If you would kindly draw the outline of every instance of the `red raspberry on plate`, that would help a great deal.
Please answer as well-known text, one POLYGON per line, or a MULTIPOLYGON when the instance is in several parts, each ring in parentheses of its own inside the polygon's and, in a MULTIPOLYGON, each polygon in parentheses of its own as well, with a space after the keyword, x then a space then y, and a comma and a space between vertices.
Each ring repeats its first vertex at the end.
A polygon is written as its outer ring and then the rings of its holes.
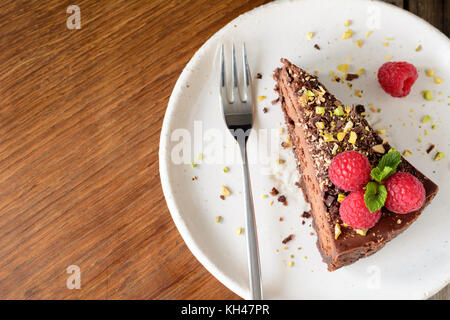
POLYGON ((372 213, 369 210, 366 206, 364 200, 364 190, 354 192, 350 193, 342 202, 339 210, 340 216, 343 222, 352 227, 356 229, 368 229, 372 227, 377 223, 381 216, 381 210, 378 210, 372 213))
POLYGON ((385 207, 392 212, 403 214, 415 211, 421 208, 424 203, 426 193, 423 185, 416 177, 411 174, 403 172, 398 172, 388 178, 385 184, 388 194, 385 203, 385 207))
POLYGON ((370 176, 371 168, 370 163, 366 156, 356 151, 346 151, 333 158, 328 171, 330 179, 337 187, 346 191, 357 191, 362 189, 370 180, 370 176))
POLYGON ((403 97, 408 95, 412 86, 417 79, 418 75, 416 68, 411 64, 407 62, 386 62, 379 68, 378 73, 378 80, 382 88, 389 94, 394 97, 403 97))

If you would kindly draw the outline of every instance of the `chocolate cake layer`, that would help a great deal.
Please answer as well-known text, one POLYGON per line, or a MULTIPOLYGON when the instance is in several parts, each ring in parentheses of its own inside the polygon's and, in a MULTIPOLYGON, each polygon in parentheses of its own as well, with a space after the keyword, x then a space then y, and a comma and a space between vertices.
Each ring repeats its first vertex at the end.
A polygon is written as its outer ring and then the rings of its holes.
POLYGON ((277 82, 276 90, 279 94, 294 152, 302 178, 302 189, 311 205, 311 212, 318 237, 317 245, 330 271, 352 263, 363 257, 371 255, 379 250, 389 241, 404 230, 417 219, 423 210, 437 193, 438 187, 403 158, 397 170, 411 173, 423 183, 426 191, 426 201, 420 210, 406 214, 394 214, 383 207, 381 219, 375 226, 368 230, 365 236, 358 234, 350 227, 343 226, 339 214, 338 194, 346 195, 349 193, 334 186, 328 178, 328 168, 333 157, 339 153, 348 150, 354 150, 365 154, 373 167, 391 147, 371 127, 363 117, 364 107, 360 105, 350 107, 343 104, 338 100, 313 76, 282 58, 283 67, 275 70, 274 78, 277 82), (341 232, 337 239, 335 233, 337 223, 341 232))

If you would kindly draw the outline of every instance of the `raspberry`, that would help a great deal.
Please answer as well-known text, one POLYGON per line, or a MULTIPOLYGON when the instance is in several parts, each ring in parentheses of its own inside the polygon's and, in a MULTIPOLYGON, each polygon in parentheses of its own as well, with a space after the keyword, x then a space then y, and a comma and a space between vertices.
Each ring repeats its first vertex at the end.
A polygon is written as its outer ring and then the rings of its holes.
POLYGON ((417 79, 418 75, 416 68, 412 64, 405 62, 386 62, 379 68, 378 73, 378 80, 382 88, 389 94, 394 97, 403 97, 408 95, 412 86, 417 79))
POLYGON ((411 174, 403 172, 398 172, 388 178, 385 184, 388 194, 385 203, 385 207, 392 212, 403 214, 415 211, 421 208, 425 200, 425 190, 423 185, 416 177, 411 174))
POLYGON ((354 192, 350 193, 341 203, 339 211, 342 221, 348 225, 356 229, 368 229, 372 227, 377 223, 381 216, 381 210, 378 210, 372 213, 369 210, 366 206, 364 200, 364 190, 354 192))
POLYGON ((356 151, 346 151, 333 158, 328 171, 330 179, 337 187, 346 191, 357 191, 362 189, 370 180, 370 176, 371 168, 370 163, 366 156, 356 151))

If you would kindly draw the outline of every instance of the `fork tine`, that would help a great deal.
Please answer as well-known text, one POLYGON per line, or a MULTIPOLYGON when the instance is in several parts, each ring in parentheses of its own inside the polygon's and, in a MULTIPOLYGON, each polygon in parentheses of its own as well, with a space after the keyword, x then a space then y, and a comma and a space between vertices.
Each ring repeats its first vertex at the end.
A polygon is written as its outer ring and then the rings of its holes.
POLYGON ((238 77, 237 72, 236 61, 235 46, 233 42, 232 49, 232 86, 233 84, 231 95, 231 100, 232 102, 236 102, 237 100, 235 99, 239 99, 240 100, 239 88, 238 83, 238 77))
POLYGON ((248 63, 246 49, 245 42, 243 45, 242 54, 243 66, 244 74, 245 92, 244 101, 250 101, 250 103, 252 98, 251 95, 251 86, 250 81, 251 77, 249 68, 248 63))
POLYGON ((223 102, 229 102, 228 97, 226 85, 226 78, 225 65, 224 50, 224 46, 222 43, 221 47, 220 58, 221 71, 220 80, 220 92, 221 98, 223 102))

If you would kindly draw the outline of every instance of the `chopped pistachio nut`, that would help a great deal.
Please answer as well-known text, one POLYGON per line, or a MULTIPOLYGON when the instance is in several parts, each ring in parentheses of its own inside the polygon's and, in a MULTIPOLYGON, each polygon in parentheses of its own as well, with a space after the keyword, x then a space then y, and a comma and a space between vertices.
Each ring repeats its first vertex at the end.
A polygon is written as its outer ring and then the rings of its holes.
POLYGON ((385 60, 390 60, 394 57, 391 55, 386 55, 385 58, 385 60))
POLYGON ((422 47, 420 44, 416 47, 415 51, 417 52, 421 51, 422 47))
POLYGON ((225 173, 229 172, 229 168, 228 167, 224 167, 223 170, 224 174, 225 173))
POLYGON ((362 40, 358 40, 357 39, 356 44, 360 49, 362 47, 363 43, 363 41, 362 40))
POLYGON ((445 158, 445 153, 443 152, 437 152, 434 158, 434 161, 437 161, 442 159, 445 158))
POLYGON ((365 35, 366 38, 370 36, 371 35, 373 31, 370 31, 370 30, 366 32, 365 35))
POLYGON ((412 152, 410 150, 406 149, 405 151, 404 149, 403 156, 408 156, 412 155, 412 152))
POLYGON ((436 125, 433 124, 431 127, 432 130, 435 130, 436 129, 436 125))
POLYGON ((428 135, 428 130, 424 130, 424 133, 427 137, 428 135))
POLYGON ((348 27, 351 23, 351 20, 347 20, 344 22, 344 26, 348 27))
POLYGON ((339 147, 336 143, 335 143, 332 150, 332 154, 335 155, 336 155, 337 151, 339 147))
POLYGON ((352 37, 353 35, 353 31, 351 29, 347 29, 343 34, 342 36, 342 40, 344 40, 352 37))
POLYGON ((355 232, 360 235, 365 236, 366 236, 368 229, 355 229, 355 232))
POLYGON ((434 70, 432 69, 426 69, 425 72, 426 76, 430 77, 434 76, 434 70))
POLYGON ((348 121, 344 127, 344 132, 348 132, 352 127, 353 129, 353 123, 352 121, 348 121))
POLYGON ((306 35, 307 39, 310 40, 313 38, 314 34, 313 32, 308 32, 306 35))
POLYGON ((416 140, 420 143, 422 143, 424 141, 420 138, 419 138, 416 140))
POLYGON ((435 76, 434 79, 434 83, 439 84, 441 84, 443 81, 443 79, 439 77, 435 76))
POLYGON ((357 135, 356 132, 352 131, 351 130, 350 135, 348 141, 350 143, 355 144, 357 139, 357 135))
POLYGON ((194 168, 197 166, 194 162, 191 162, 191 167, 194 168))
POLYGON ((365 70, 364 68, 361 68, 355 73, 359 75, 359 76, 363 74, 365 70))
POLYGON ((337 138, 340 143, 345 137, 346 133, 344 132, 338 132, 337 134, 337 138))
POLYGON ((342 116, 344 115, 344 111, 342 106, 338 106, 334 111, 333 113, 338 116, 342 116))
POLYGON ((338 238, 341 233, 341 229, 339 224, 337 222, 335 225, 335 239, 337 240, 338 238))
POLYGON ((306 92, 308 97, 314 97, 314 94, 311 90, 307 90, 306 92))
POLYGON ((348 72, 349 65, 347 64, 342 64, 337 66, 337 70, 341 71, 342 73, 347 74, 348 72))
POLYGON ((334 138, 332 134, 330 133, 325 133, 323 136, 325 142, 335 141, 334 140, 334 138))
POLYGON ((262 199, 264 199, 268 198, 268 195, 267 194, 263 194, 262 197, 262 199))
POLYGON ((243 233, 243 229, 244 228, 240 227, 236 229, 236 233, 237 235, 241 235, 243 233))
POLYGON ((263 101, 262 100, 266 99, 266 96, 260 96, 256 99, 259 101, 263 101))
POLYGON ((218 223, 221 223, 223 219, 223 217, 221 216, 217 216, 215 220, 217 224, 218 223))
POLYGON ((346 195, 344 194, 340 194, 342 193, 338 194, 337 202, 338 201, 340 204, 346 197, 346 195))
POLYGON ((292 262, 291 260, 288 264, 288 267, 292 267, 294 264, 293 260, 292 262))
POLYGON ((385 150, 383 144, 380 144, 376 145, 372 147, 373 151, 374 151, 378 153, 383 154, 385 153, 385 150))
POLYGON ((198 154, 197 158, 198 160, 202 160, 204 157, 205 156, 201 153, 199 154, 198 154))
POLYGON ((324 129, 324 123, 322 122, 316 122, 315 124, 318 129, 324 129))
POLYGON ((222 195, 225 197, 232 195, 231 194, 230 190, 225 186, 222 186, 222 195))
POLYGON ((430 101, 434 100, 433 99, 433 96, 432 91, 428 90, 424 90, 426 91, 422 91, 423 96, 425 100, 430 101))
POLYGON ((432 120, 431 116, 427 115, 426 115, 422 118, 421 123, 423 123, 423 124, 428 122, 432 120))
POLYGON ((324 115, 325 113, 325 109, 326 108, 322 107, 319 106, 315 108, 316 115, 317 114, 324 115))

